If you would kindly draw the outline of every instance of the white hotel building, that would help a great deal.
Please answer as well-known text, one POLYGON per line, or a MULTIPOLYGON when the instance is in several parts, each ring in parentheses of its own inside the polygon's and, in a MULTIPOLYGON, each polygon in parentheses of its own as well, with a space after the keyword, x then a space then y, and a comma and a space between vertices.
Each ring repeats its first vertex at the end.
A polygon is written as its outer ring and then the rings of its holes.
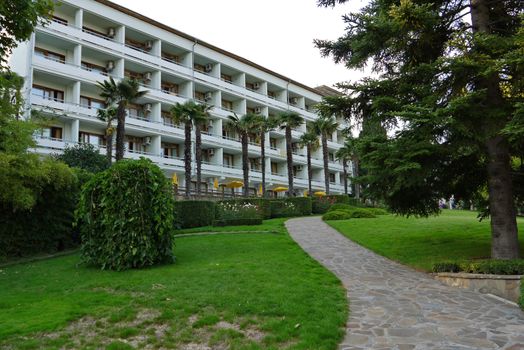
MULTIPOLYGON (((203 135, 203 189, 212 190, 215 178, 222 184, 242 178, 241 161, 241 146, 236 135, 226 132, 224 127, 228 116, 235 112, 238 116, 250 112, 270 116, 286 110, 297 111, 309 124, 318 117, 311 108, 322 99, 322 92, 304 85, 249 61, 106 0, 63 0, 55 10, 53 21, 45 26, 38 26, 30 41, 19 45, 11 57, 11 69, 24 77, 26 82, 25 96, 28 108, 53 116, 52 125, 37 136, 38 152, 45 154, 58 153, 67 146, 86 141, 103 149, 105 123, 97 119, 97 108, 105 108, 95 84, 112 76, 116 78, 133 77, 139 80, 148 93, 129 108, 126 126, 127 141, 126 158, 147 157, 160 166, 169 177, 177 173, 181 186, 184 187, 184 133, 181 127, 172 123, 169 111, 175 103, 194 99, 212 105, 211 120, 203 135)), ((284 131, 276 130, 266 134, 267 189, 287 185, 287 170, 284 131)), ((295 186, 299 191, 307 189, 307 172, 305 150, 298 146, 299 137, 307 129, 305 124, 293 131, 295 186)), ((334 153, 344 144, 341 130, 333 134, 328 143, 330 155, 329 169, 332 193, 343 193, 342 165, 334 159, 334 153)), ((249 147, 251 189, 258 189, 261 180, 260 149, 254 137, 249 147)), ((314 190, 324 190, 322 153, 319 148, 312 156, 314 190)))

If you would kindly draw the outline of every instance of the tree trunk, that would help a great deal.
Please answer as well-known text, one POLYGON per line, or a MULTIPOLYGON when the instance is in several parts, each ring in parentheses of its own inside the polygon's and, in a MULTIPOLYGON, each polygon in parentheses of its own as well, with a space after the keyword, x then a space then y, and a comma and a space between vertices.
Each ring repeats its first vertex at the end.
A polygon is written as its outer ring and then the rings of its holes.
MULTIPOLYGON (((352 161, 353 165, 353 178, 357 178, 359 175, 359 160, 356 158, 355 157, 352 161)), ((361 184, 355 183, 355 197, 356 199, 360 199, 361 190, 360 185, 361 184)))
POLYGON ((197 197, 200 197, 201 193, 201 176, 202 154, 202 148, 201 129, 201 125, 198 123, 196 123, 195 128, 195 151, 196 173, 196 193, 197 197))
POLYGON ((110 125, 108 125, 106 131, 106 157, 109 165, 113 164, 112 163, 112 158, 113 138, 113 133, 112 126, 110 125))
POLYGON ((344 157, 343 162, 343 167, 344 185, 344 190, 346 195, 348 195, 348 191, 347 174, 347 161, 344 157))
POLYGON ((125 140, 125 124, 126 114, 125 105, 122 101, 118 103, 117 114, 117 124, 116 147, 116 152, 115 157, 116 161, 122 160, 124 158, 125 146, 124 142, 125 140))
POLYGON ((261 132, 260 148, 261 152, 261 162, 262 182, 262 196, 265 197, 266 189, 266 176, 265 171, 266 173, 265 153, 265 132, 261 132))
POLYGON ((312 187, 312 175, 311 156, 311 150, 312 146, 309 144, 307 144, 307 161, 308 181, 308 196, 311 197, 313 196, 312 187))
POLYGON ((519 259, 519 251, 518 232, 516 218, 516 211, 514 203, 509 152, 509 147, 506 140, 502 136, 497 136, 487 141, 488 165, 488 182, 489 200, 491 221, 492 243, 491 255, 493 259, 519 259))
POLYGON ((324 132, 321 137, 322 141, 323 159, 324 170, 325 184, 325 190, 327 195, 331 194, 330 193, 330 189, 329 166, 328 160, 329 162, 329 155, 327 141, 327 136, 324 132))
MULTIPOLYGON (((490 110, 502 110, 504 101, 500 89, 500 77, 495 72, 489 76, 479 78, 474 89, 487 91, 484 105, 486 109, 482 127, 489 136, 485 143, 488 160, 487 168, 492 240, 492 259, 515 259, 519 257, 518 233, 511 175, 510 154, 509 145, 506 139, 499 134, 504 125, 505 121, 499 117, 490 115, 490 110)), ((489 0, 471 0, 471 16, 473 33, 491 33, 490 23, 497 18, 490 18, 490 7, 489 0)))
POLYGON ((287 163, 288 179, 288 196, 291 197, 294 195, 294 183, 293 164, 292 143, 291 128, 290 126, 286 126, 285 130, 286 146, 287 163))
POLYGON ((249 142, 247 133, 243 132, 241 136, 242 154, 242 160, 243 180, 244 184, 243 189, 243 193, 244 197, 248 197, 249 193, 249 167, 248 148, 249 142))
POLYGON ((190 199, 191 176, 191 122, 186 122, 184 127, 185 137, 185 141, 184 146, 185 144, 184 154, 185 176, 185 195, 186 199, 190 199))

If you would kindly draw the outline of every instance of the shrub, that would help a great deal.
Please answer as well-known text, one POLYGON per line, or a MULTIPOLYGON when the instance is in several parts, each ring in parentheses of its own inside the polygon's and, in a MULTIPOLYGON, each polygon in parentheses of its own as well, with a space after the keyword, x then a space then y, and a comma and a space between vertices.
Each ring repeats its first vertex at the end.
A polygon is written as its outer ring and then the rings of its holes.
POLYGON ((349 211, 351 216, 351 218, 376 218, 376 216, 367 208, 357 208, 349 211))
POLYGON ((83 143, 70 147, 66 147, 62 154, 56 155, 55 158, 65 163, 71 167, 80 168, 92 173, 96 173, 107 169, 109 166, 106 156, 102 155, 95 146, 89 143, 83 143))
POLYGON ((215 218, 215 202, 211 201, 187 200, 184 200, 175 202, 175 211, 176 222, 180 228, 192 228, 212 225, 215 218))
POLYGON ((245 199, 240 199, 226 200, 218 202, 217 205, 224 203, 233 204, 237 204, 241 205, 248 204, 254 205, 258 207, 259 214, 261 215, 263 219, 271 219, 271 208, 269 199, 259 198, 247 198, 245 199))
POLYGON ((111 168, 96 175, 84 185, 77 211, 77 222, 82 238, 82 253, 83 261, 91 265, 99 266, 103 269, 111 269, 120 270, 147 266, 162 262, 173 262, 172 250, 173 209, 173 198, 170 185, 161 170, 149 160, 143 158, 139 160, 125 160, 116 162, 111 168))
POLYGON ((332 220, 347 220, 352 218, 351 213, 352 212, 341 210, 333 210, 335 211, 330 211, 326 213, 322 216, 323 221, 332 220))
POLYGON ((263 222, 262 218, 239 218, 237 219, 222 219, 216 220, 213 222, 213 226, 240 226, 261 225, 263 222))
POLYGON ((312 203, 310 198, 304 197, 297 197, 295 198, 290 198, 274 200, 271 201, 271 218, 291 217, 300 216, 304 216, 311 215, 312 211, 312 203))
POLYGON ((524 275, 524 260, 480 260, 482 261, 452 262, 435 263, 433 267, 433 272, 461 272, 483 274, 513 275, 524 275))
POLYGON ((381 208, 366 208, 367 210, 373 214, 378 216, 381 215, 387 215, 390 213, 386 210, 381 208))
POLYGON ((312 206, 312 210, 313 214, 323 214, 327 212, 331 206, 338 203, 345 204, 349 204, 350 197, 346 195, 329 195, 331 196, 326 196, 315 198, 313 200, 312 206))
POLYGON ((328 211, 343 210, 351 210, 356 209, 355 207, 348 204, 338 203, 332 205, 331 206, 328 210, 328 211))

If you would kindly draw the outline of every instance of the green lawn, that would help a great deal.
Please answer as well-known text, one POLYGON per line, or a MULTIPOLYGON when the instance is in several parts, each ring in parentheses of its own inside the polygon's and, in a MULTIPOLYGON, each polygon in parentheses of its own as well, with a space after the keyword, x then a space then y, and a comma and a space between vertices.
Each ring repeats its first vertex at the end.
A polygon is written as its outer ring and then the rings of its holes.
POLYGON ((286 230, 283 223, 288 219, 284 218, 278 218, 276 219, 264 220, 263 225, 235 226, 228 226, 224 227, 216 226, 208 226, 188 229, 184 229, 176 230, 174 234, 185 234, 207 232, 225 232, 248 231, 264 231, 270 233, 285 233, 286 230))
POLYGON ((122 272, 103 271, 79 265, 79 255, 73 255, 36 262, 0 268, 0 349, 100 349, 144 349, 147 343, 152 348, 184 348, 181 344, 208 345, 233 349, 335 349, 342 337, 347 316, 347 303, 341 283, 330 273, 309 257, 284 233, 283 220, 272 221, 261 227, 270 232, 276 226, 281 233, 245 233, 187 237, 176 239, 175 253, 177 258, 176 264, 147 269, 122 272))
MULTIPOLYGON (((327 223, 355 242, 374 251, 379 254, 407 265, 426 271, 430 271, 434 263, 449 260, 457 260, 490 258, 491 241, 489 219, 479 223, 475 212, 453 210, 444 210, 440 216, 427 218, 412 218, 399 217, 392 215, 382 216, 372 219, 355 219, 339 221, 331 221, 327 223)), ((521 252, 524 252, 524 219, 518 219, 520 235, 521 252)))

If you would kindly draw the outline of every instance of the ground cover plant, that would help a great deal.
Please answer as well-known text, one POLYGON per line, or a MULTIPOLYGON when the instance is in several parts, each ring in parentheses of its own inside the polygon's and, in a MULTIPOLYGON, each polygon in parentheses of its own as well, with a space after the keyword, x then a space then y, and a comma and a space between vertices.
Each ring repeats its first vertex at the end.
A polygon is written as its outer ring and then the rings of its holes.
MULTIPOLYGON (((434 264, 446 261, 459 261, 490 258, 491 240, 490 225, 488 220, 478 221, 476 212, 444 210, 440 216, 427 218, 401 217, 391 215, 379 216, 373 219, 360 220, 328 221, 327 223, 355 242, 379 254, 421 270, 430 272, 434 264)), ((524 232, 524 219, 517 218, 520 231, 524 232)), ((521 234, 519 247, 524 248, 524 238, 521 234)))
MULTIPOLYGON (((195 349, 206 345, 213 349, 336 349, 343 335, 347 314, 345 292, 338 280, 300 249, 284 231, 283 218, 260 225, 268 231, 278 229, 279 233, 248 233, 212 235, 180 238, 176 244, 177 263, 139 270, 115 271, 104 271, 79 265, 80 256, 74 255, 0 269, 0 349, 80 349, 132 349, 164 348, 195 349)), ((255 231, 261 227, 247 227, 255 231)))

